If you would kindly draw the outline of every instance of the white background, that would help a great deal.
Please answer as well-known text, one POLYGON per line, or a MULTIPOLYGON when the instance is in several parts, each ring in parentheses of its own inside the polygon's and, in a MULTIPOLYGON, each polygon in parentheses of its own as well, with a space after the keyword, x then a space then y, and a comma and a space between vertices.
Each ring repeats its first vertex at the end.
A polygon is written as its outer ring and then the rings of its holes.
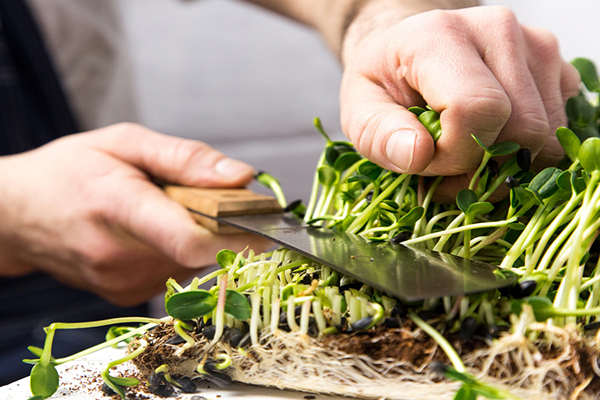
MULTIPOLYGON (((313 116, 321 117, 327 129, 341 137, 339 125, 338 94, 341 70, 337 62, 316 34, 307 28, 249 4, 230 0, 179 1, 173 0, 129 0, 117 2, 121 9, 134 63, 142 123, 161 132, 204 140, 235 157, 248 161, 261 170, 267 170, 280 177, 290 200, 301 197, 307 198, 314 166, 323 143, 312 127, 313 116)), ((487 1, 483 4, 501 4, 513 9, 522 22, 552 30, 557 36, 565 59, 583 56, 600 61, 599 30, 600 0, 509 0, 487 1)))

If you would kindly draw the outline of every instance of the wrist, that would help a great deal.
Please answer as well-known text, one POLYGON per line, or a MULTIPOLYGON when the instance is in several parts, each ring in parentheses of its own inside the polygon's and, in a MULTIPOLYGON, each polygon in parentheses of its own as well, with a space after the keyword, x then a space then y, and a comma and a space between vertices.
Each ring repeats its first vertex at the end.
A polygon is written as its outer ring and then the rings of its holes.
POLYGON ((363 40, 371 35, 394 25, 411 16, 436 9, 457 9, 479 5, 477 0, 354 0, 352 7, 348 8, 339 38, 339 57, 344 65, 348 56, 354 48, 358 47, 363 40))
POLYGON ((3 189, 0 198, 0 227, 0 276, 9 277, 21 276, 36 271, 34 266, 22 258, 22 254, 19 252, 21 240, 19 236, 20 229, 16 226, 15 216, 22 212, 19 208, 19 204, 17 192, 20 179, 13 179, 9 171, 18 171, 21 166, 14 162, 19 155, 11 156, 0 157, 0 185, 3 189))

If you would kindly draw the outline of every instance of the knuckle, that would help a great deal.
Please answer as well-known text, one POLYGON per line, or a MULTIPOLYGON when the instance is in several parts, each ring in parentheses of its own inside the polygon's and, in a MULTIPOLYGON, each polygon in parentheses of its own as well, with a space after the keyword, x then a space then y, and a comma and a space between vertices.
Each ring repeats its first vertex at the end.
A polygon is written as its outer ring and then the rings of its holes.
POLYGON ((481 90, 476 94, 471 96, 453 106, 455 115, 463 116, 465 120, 465 125, 487 132, 497 132, 503 127, 510 117, 512 112, 512 107, 511 102, 507 94, 497 89, 490 88, 481 90))
POLYGON ((203 142, 196 141, 185 139, 175 139, 177 140, 172 147, 171 150, 167 156, 167 161, 172 164, 175 163, 179 166, 178 170, 182 173, 189 171, 197 171, 199 165, 209 166, 216 163, 220 158, 224 157, 224 155, 203 142))
POLYGON ((538 60, 538 62, 545 63, 561 60, 558 41, 555 35, 551 32, 543 28, 531 27, 533 28, 528 28, 530 37, 533 36, 531 40, 532 44, 530 50, 538 60))
POLYGON ((173 250, 171 256, 176 263, 183 266, 188 267, 193 267, 198 266, 198 260, 196 256, 198 243, 196 238, 191 235, 187 235, 184 237, 179 237, 171 241, 172 245, 171 247, 173 250))

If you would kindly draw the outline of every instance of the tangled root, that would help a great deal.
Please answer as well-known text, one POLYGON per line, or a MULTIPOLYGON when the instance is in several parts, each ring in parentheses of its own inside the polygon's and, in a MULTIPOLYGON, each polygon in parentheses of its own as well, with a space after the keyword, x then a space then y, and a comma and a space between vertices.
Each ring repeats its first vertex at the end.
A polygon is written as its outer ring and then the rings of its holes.
MULTIPOLYGON (((196 369, 200 360, 225 353, 231 357, 232 362, 226 373, 235 381, 254 385, 363 398, 390 399, 452 399, 461 383, 441 380, 426 367, 433 361, 446 359, 435 342, 419 342, 425 356, 417 363, 410 359, 384 358, 374 359, 366 354, 355 354, 332 345, 325 340, 320 340, 298 333, 279 331, 262 334, 259 345, 243 349, 235 349, 222 342, 212 345, 201 335, 196 335, 197 344, 179 356, 174 355, 178 347, 164 343, 174 332, 167 326, 148 334, 149 350, 133 361, 144 375, 148 375, 161 364, 168 364, 172 374, 194 378, 200 375, 196 369)), ((577 332, 537 323, 527 325, 528 333, 518 332, 505 335, 488 347, 480 348, 462 356, 470 372, 482 380, 525 399, 594 398, 600 387, 596 340, 586 340, 577 332)), ((420 330, 403 328, 405 335, 425 335, 420 330)))

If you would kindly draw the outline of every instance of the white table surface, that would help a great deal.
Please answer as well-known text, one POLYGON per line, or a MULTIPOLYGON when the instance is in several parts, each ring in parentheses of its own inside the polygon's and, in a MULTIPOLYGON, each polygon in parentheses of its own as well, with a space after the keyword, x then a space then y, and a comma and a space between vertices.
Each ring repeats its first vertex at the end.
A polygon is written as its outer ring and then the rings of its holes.
MULTIPOLYGON (((84 400, 97 399, 110 399, 100 391, 100 384, 95 382, 90 384, 96 378, 100 381, 100 372, 105 366, 108 361, 118 359, 124 355, 124 350, 108 348, 95 353, 76 361, 57 367, 60 377, 60 386, 58 390, 50 399, 84 400)), ((304 400, 308 396, 313 396, 318 400, 342 400, 347 398, 265 388, 239 384, 234 384, 226 388, 219 388, 212 384, 202 383, 198 392, 193 394, 179 394, 176 398, 180 400, 191 400, 193 396, 202 396, 209 400, 217 400, 238 398, 246 400, 304 400)), ((0 400, 27 400, 31 395, 29 384, 29 378, 25 378, 0 388, 0 400)), ((143 392, 143 399, 162 399, 143 392)))

